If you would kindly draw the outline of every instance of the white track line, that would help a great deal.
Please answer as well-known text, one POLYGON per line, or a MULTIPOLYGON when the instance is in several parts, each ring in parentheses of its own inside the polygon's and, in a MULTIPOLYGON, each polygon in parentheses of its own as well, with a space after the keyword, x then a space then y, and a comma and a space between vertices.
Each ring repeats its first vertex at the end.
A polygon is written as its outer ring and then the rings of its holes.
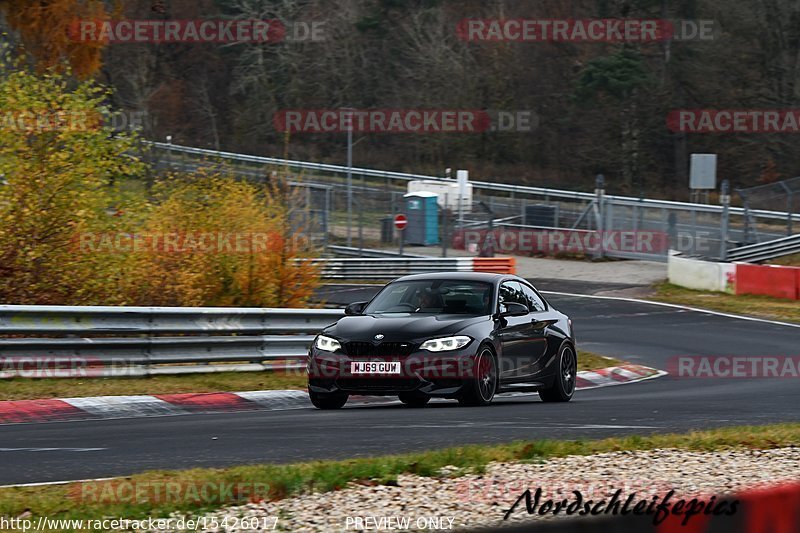
POLYGON ((578 294, 554 291, 543 291, 540 293, 574 297, 600 299, 631 302, 685 310, 695 312, 715 315, 730 318, 771 324, 796 328, 800 328, 800 324, 777 321, 754 317, 733 314, 720 312, 702 308, 697 308, 681 305, 633 298, 606 296, 578 294))
POLYGON ((53 486, 77 483, 99 482, 104 481, 109 481, 122 478, 123 476, 118 477, 96 478, 92 479, 70 480, 63 481, 47 482, 8 485, 0 486, 0 489, 11 488, 38 487, 47 486, 53 486))

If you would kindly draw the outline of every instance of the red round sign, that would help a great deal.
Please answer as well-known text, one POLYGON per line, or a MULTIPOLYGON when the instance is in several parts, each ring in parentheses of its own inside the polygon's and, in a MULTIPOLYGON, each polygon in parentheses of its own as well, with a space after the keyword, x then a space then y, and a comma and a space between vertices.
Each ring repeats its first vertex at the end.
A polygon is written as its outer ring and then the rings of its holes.
POLYGON ((402 230, 407 226, 408 221, 406 216, 402 214, 395 215, 394 222, 395 229, 402 230))

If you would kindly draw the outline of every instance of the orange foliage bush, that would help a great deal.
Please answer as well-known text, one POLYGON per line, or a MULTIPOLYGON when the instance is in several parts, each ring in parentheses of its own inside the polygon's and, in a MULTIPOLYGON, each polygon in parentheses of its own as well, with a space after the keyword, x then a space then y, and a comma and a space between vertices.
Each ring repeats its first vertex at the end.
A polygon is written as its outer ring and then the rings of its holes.
POLYGON ((107 20, 108 16, 102 0, 0 0, 0 5, 10 26, 18 32, 26 50, 34 57, 41 71, 60 66, 66 62, 77 76, 84 79, 95 73, 101 67, 101 56, 104 44, 98 41, 78 42, 68 29, 79 19, 107 20))
POLYGON ((314 256, 314 250, 301 236, 302 228, 293 227, 290 221, 291 192, 280 183, 261 187, 215 175, 201 173, 188 176, 173 176, 156 184, 154 203, 140 230, 144 251, 131 253, 129 274, 121 289, 130 304, 194 306, 209 305, 221 306, 296 307, 304 305, 319 282, 317 269, 308 262, 294 260, 314 256))

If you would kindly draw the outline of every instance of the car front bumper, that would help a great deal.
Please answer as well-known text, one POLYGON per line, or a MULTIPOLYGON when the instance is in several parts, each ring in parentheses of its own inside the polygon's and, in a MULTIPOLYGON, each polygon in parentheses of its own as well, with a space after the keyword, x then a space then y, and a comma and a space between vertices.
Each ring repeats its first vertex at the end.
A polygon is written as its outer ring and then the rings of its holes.
POLYGON ((402 393, 417 393, 438 397, 451 398, 458 397, 466 384, 472 379, 475 353, 475 349, 470 350, 468 345, 466 350, 438 353, 423 351, 416 352, 404 357, 357 357, 339 353, 323 352, 313 348, 309 354, 308 362, 309 390, 318 394, 339 393, 370 395, 396 395, 402 393), (399 363, 400 371, 396 374, 353 374, 350 365, 355 362, 392 362, 399 363))

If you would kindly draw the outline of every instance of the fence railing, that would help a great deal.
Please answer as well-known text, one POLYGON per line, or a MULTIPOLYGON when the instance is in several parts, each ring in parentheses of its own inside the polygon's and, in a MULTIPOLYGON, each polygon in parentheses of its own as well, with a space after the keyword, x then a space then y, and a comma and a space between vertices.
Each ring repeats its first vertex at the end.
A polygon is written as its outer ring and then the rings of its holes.
MULTIPOLYGON (((186 154, 209 158, 226 159, 239 162, 260 164, 286 168, 345 175, 349 167, 338 165, 267 157, 197 148, 158 142, 146 142, 150 146, 169 153, 186 154)), ((596 200, 596 193, 545 188, 492 182, 470 181, 474 189, 481 189, 491 191, 500 191, 510 194, 588 201, 596 200)), ((697 213, 708 213, 721 214, 723 210, 722 206, 643 198, 609 195, 605 195, 605 200, 610 201, 619 206, 627 207, 690 210, 697 213)), ((455 183, 455 180, 433 176, 354 167, 350 169, 353 176, 405 181, 422 180, 455 183)), ((759 210, 751 210, 752 215, 762 218, 784 221, 788 214, 781 211, 759 210)), ((731 215, 743 215, 745 209, 738 207, 730 207, 731 215)), ((800 221, 800 213, 790 215, 792 220, 800 221)))
POLYGON ((278 363, 281 368, 300 368, 316 333, 343 316, 343 311, 326 309, 232 308, 104 307, 31 306, 3 305, 0 311, 0 378, 23 377, 80 377, 133 376, 270 369, 278 363))
POLYGON ((327 251, 338 256, 358 258, 397 258, 401 257, 416 258, 424 258, 429 256, 405 253, 401 256, 397 251, 342 246, 334 245, 328 245, 327 251))

